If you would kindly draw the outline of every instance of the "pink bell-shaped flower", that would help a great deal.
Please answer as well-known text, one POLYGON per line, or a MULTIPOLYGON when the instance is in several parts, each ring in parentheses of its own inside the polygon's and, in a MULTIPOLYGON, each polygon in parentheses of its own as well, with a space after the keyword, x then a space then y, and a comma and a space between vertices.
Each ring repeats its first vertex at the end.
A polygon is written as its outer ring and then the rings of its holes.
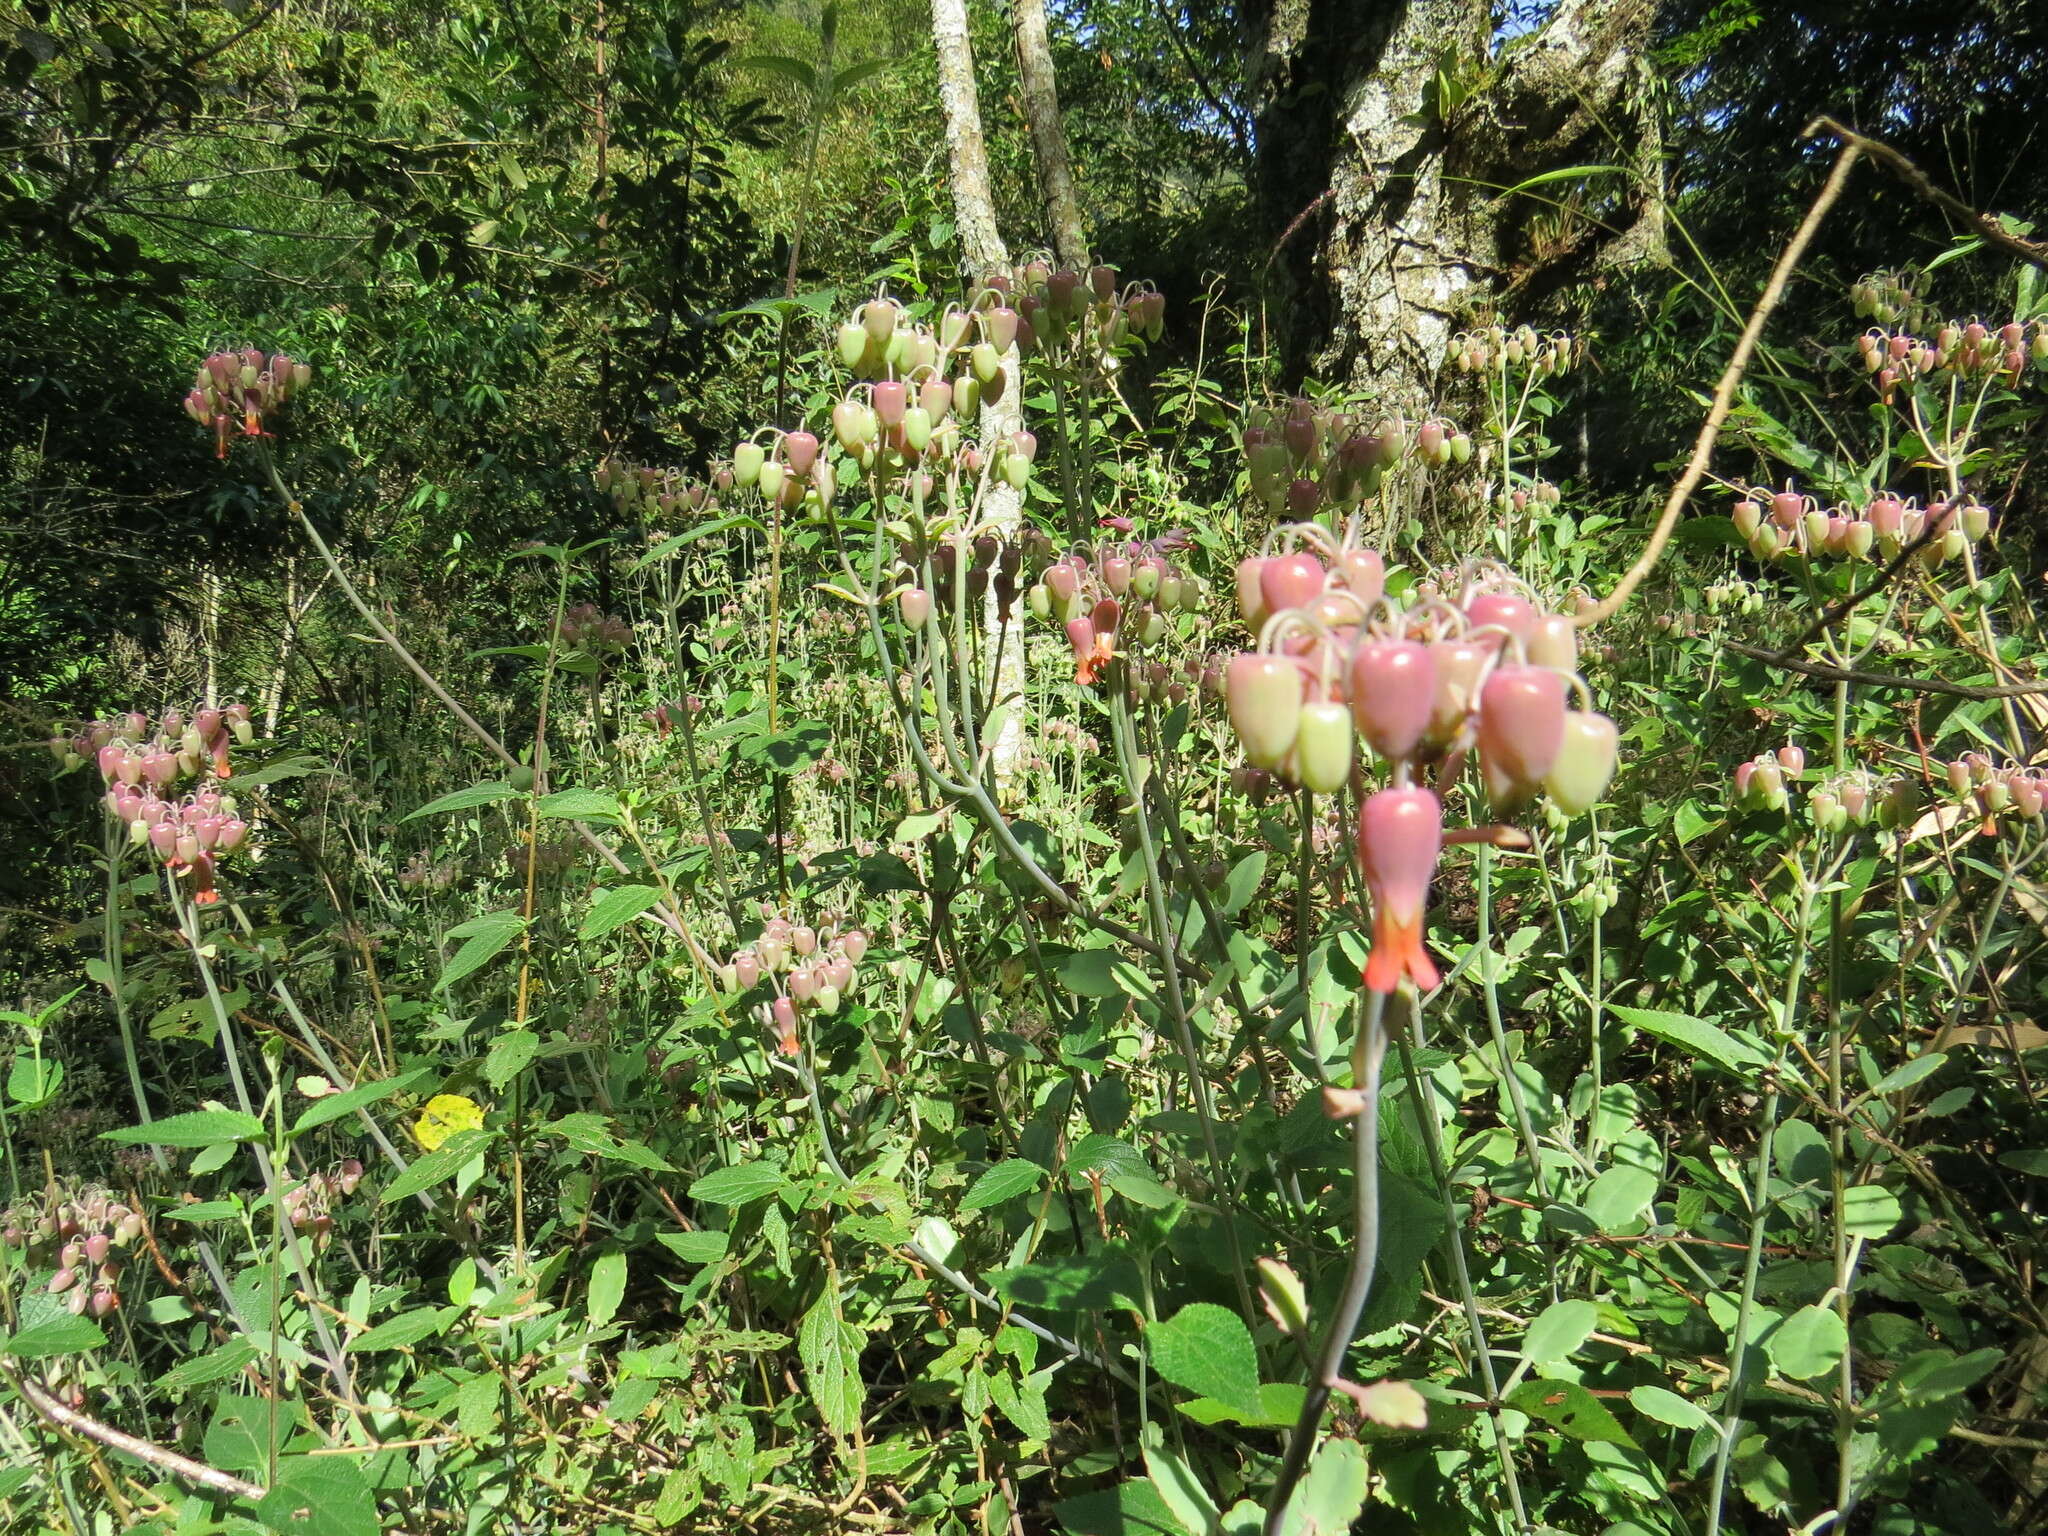
POLYGON ((1322 594, 1326 583, 1326 573, 1320 561, 1306 550, 1267 559, 1260 572, 1260 590, 1268 614, 1305 607, 1322 594))
POLYGON ((1424 944, 1424 920, 1429 886, 1442 849, 1442 806, 1434 792, 1417 786, 1384 789, 1370 796, 1361 807, 1356 834, 1356 851, 1361 873, 1375 908, 1371 950, 1364 973, 1364 984, 1370 991, 1393 992, 1405 976, 1425 991, 1439 985, 1439 973, 1424 944))
POLYGON ((1414 641, 1372 640, 1358 646, 1351 659, 1348 682, 1353 716, 1361 736, 1381 756, 1395 762, 1412 756, 1428 728, 1435 708, 1438 682, 1436 664, 1430 648, 1414 641))
POLYGON ((1480 688, 1478 738, 1482 769, 1489 795, 1497 809, 1511 812, 1532 798, 1555 762, 1565 734, 1566 686, 1563 675, 1545 668, 1508 664, 1497 667, 1480 688))

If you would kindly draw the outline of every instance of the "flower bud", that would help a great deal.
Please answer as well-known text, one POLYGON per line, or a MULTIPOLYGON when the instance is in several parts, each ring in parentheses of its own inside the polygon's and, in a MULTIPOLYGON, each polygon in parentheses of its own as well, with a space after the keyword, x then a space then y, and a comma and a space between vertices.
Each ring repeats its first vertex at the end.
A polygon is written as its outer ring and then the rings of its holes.
POLYGON ((1578 628, 1568 617, 1556 614, 1539 614, 1534 631, 1525 643, 1527 659, 1532 664, 1567 673, 1576 672, 1578 659, 1578 628))
POLYGON ((1497 626, 1504 629, 1526 647, 1534 636, 1540 617, 1539 613, 1530 602, 1516 594, 1504 592, 1480 592, 1465 602, 1465 613, 1474 628, 1497 626))
POLYGON ((756 484, 764 467, 765 451, 760 444, 750 441, 736 444, 732 458, 734 476, 736 483, 744 487, 756 484))
POLYGON ((1230 720, 1245 748, 1246 757, 1255 767, 1276 769, 1295 743, 1301 712, 1302 676, 1292 660, 1258 653, 1244 653, 1233 660, 1228 671, 1226 690, 1230 720))
POLYGON ((1295 780, 1314 793, 1336 793, 1348 782, 1353 755, 1353 728, 1350 712, 1341 704, 1325 702, 1302 705, 1292 759, 1295 780))
POLYGON ((1434 665, 1436 681, 1430 721, 1425 739, 1437 746, 1447 745, 1463 727, 1472 709, 1482 672, 1491 653, 1491 647, 1482 640, 1460 638, 1436 641, 1429 646, 1434 665))
POLYGON ((1613 776, 1618 758, 1618 731, 1613 721, 1602 714, 1571 710, 1566 714, 1564 732, 1557 755, 1544 779, 1544 787, 1553 803, 1569 815, 1582 814, 1600 800, 1613 776))

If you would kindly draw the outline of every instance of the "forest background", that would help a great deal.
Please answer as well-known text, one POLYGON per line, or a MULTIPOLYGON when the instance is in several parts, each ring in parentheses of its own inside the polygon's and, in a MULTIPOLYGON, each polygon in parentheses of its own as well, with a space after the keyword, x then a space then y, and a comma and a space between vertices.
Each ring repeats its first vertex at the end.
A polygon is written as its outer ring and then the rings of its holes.
MULTIPOLYGON (((2048 1141, 2037 1104, 2035 843, 1953 840, 1933 871, 1766 829, 1724 790, 1731 771, 1800 732, 1839 768, 1988 757, 2025 778, 2042 726, 1998 687, 2031 683, 2045 558, 2038 386, 1982 396, 1954 459, 1889 430, 1852 353, 1865 327, 2037 320, 2048 190, 2048 12, 2023 0, 1353 0, 795 3, 3 0, 0 15, 0 721, 0 988, 9 998, 7 1321, 8 1529, 563 1529, 1250 1530, 1274 1488, 1295 1532, 1366 1522, 1414 1530, 2039 1529, 2048 1526, 2048 1334, 2034 1264, 2048 1141), (1415 1131, 1386 1154, 1400 1221, 1360 1346, 1448 1417, 1361 1400, 1291 1506, 1284 1446, 1352 1248, 1351 1175, 1310 1080, 1355 1091, 1365 1069, 1338 1049, 1210 1122, 1206 1083, 1253 1082, 1231 1019, 1173 1046, 1179 976, 1132 980, 1181 944, 1215 970, 1202 1006, 1284 1032, 1357 965, 1357 922, 1308 931, 1316 836, 1231 813, 1229 735, 1082 710, 1029 724, 1031 837, 907 765, 878 652, 831 600, 830 541, 765 518, 648 518, 599 466, 654 464, 708 487, 744 440, 822 425, 841 392, 834 332, 880 294, 932 325, 1007 259, 1104 266, 1163 297, 1164 325, 1122 354, 1078 426, 1054 383, 1011 386, 1045 446, 1025 506, 1053 540, 1186 529, 1226 635, 1233 568, 1279 522, 1246 467, 1248 421, 1286 401, 1494 429, 1533 457, 1496 501, 1425 497, 1369 530, 1417 573, 1483 548, 1565 605, 1606 593, 1641 550, 1769 275, 1818 196, 1830 205, 1785 287, 1673 550, 1587 664, 1627 743, 1607 840, 1445 878, 1469 1042, 1418 1057, 1446 1077, 1439 1190, 1415 1131), (1965 692, 1870 684, 1802 620, 1853 591, 1755 560, 1727 514, 1741 485, 1864 500, 1933 466, 1990 509, 1996 534, 1956 599, 1896 602, 1850 649, 1965 692), (107 832, 94 764, 62 761, 88 721, 245 702, 264 858, 222 867, 251 912, 216 938, 107 832), (689 961, 758 941, 758 902, 869 932, 915 1051, 819 1034, 790 1086, 689 961), (274 443, 222 448, 177 405, 204 356, 249 345, 312 364, 274 443), (88 1339, 33 1234, 47 1212, 149 1229, 88 1339), (1496 402, 1448 362, 1494 325, 1571 338, 1571 386, 1496 402), (1702 1245, 1672 1313, 1653 1268, 1537 1279, 1572 1232, 1627 1256, 1702 1245), (1620 1216, 1587 1199, 1602 1142, 1652 1148, 1653 1181, 1620 1216), (978 98, 991 219, 961 201, 960 39, 978 98), (1289 1323, 1249 1264, 1293 1243, 1317 1324, 1289 1323), (128 1127, 236 1111, 239 1028, 257 1116, 165 1143, 128 1127), (383 625, 512 752, 494 763, 400 657, 383 625), (1283 959, 1268 1001, 1216 1001, 1250 971, 1220 920, 1283 959), (1190 761, 1186 850, 1150 763, 1190 761), (363 1192, 358 1111, 404 1146, 363 1192), (697 908, 719 931, 666 949, 651 915, 697 908), (1504 1382, 1450 1333, 1504 1326, 1504 1382), (574 808, 624 850, 608 869, 567 834, 574 808), (1830 194, 1844 138, 1820 118, 1882 140, 1830 194), (1687 945, 1702 924, 1738 934, 1725 974, 1687 945), (1072 163, 1069 198, 1047 176, 1049 124, 1072 163), (690 694, 707 700, 702 742, 670 727, 690 694), (421 1113, 453 1101, 461 1160, 421 1113), (1888 1222, 1854 1217, 1857 1187, 1886 1191, 1888 1222), (971 1247, 996 1294, 955 1285, 971 1247)), ((1070 687, 1058 634, 1033 641, 1031 697, 1070 687)))

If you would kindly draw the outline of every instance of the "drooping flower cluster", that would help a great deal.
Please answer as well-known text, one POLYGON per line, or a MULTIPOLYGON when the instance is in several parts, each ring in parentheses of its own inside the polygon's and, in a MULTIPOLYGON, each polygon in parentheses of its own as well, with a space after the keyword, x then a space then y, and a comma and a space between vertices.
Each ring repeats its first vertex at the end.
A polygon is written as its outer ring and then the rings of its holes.
POLYGON ((1484 373, 1500 367, 1526 367, 1537 377, 1565 373, 1583 356, 1583 343, 1566 332, 1539 333, 1527 324, 1511 329, 1496 324, 1488 328, 1458 332, 1450 339, 1449 360, 1460 373, 1484 373))
POLYGON ((634 633, 631 625, 624 620, 604 613, 594 604, 582 603, 566 609, 557 624, 557 634, 562 643, 591 655, 602 655, 622 651, 631 643, 634 633))
POLYGON ((1398 415, 1366 418, 1297 396, 1284 403, 1251 410, 1241 438, 1252 496, 1270 510, 1296 520, 1306 519, 1325 506, 1354 507, 1377 490, 1386 471, 1406 461, 1437 467, 1468 461, 1474 448, 1470 437, 1450 421, 1433 417, 1414 426, 1398 415))
POLYGON ((1764 592, 1755 584, 1738 576, 1706 586, 1703 595, 1708 614, 1716 614, 1725 609, 1744 615, 1753 615, 1761 612, 1764 605, 1764 592))
POLYGON ((1908 286, 1908 274, 1884 269, 1864 276, 1850 287, 1849 294, 1856 315, 1886 326, 1901 324, 1910 327, 1919 327, 1925 323, 1928 313, 1926 305, 1908 286))
MULTIPOLYGON (((1074 550, 1050 564, 1027 594, 1027 603, 1036 618, 1062 623, 1075 658, 1077 684, 1094 685, 1107 665, 1132 648, 1156 645, 1168 635, 1175 614, 1199 610, 1204 596, 1202 581, 1182 571, 1171 556, 1188 543, 1185 534, 1171 531, 1152 540, 1116 540, 1074 550)), ((1149 698, 1152 676, 1148 668, 1143 678, 1149 698)), ((1172 686, 1172 678, 1161 676, 1162 686, 1172 686)))
POLYGON ((695 480, 676 469, 634 464, 614 454, 599 462, 592 476, 599 490, 608 495, 619 514, 651 524, 717 509, 712 485, 695 480))
POLYGON ((1746 492, 1733 506, 1730 517, 1754 558, 1761 561, 1827 557, 1892 560, 1904 547, 1924 539, 1917 558, 1928 570, 1960 557, 1966 549, 1982 540, 1990 529, 1990 510, 1966 494, 1953 501, 1939 500, 1924 509, 1914 500, 1883 491, 1861 507, 1839 504, 1824 508, 1788 480, 1780 490, 1757 489, 1746 492))
POLYGON ((249 830, 232 801, 216 784, 231 777, 230 742, 254 738, 246 705, 197 708, 188 719, 182 711, 170 711, 155 726, 140 712, 97 722, 68 740, 51 743, 67 759, 91 754, 105 785, 103 801, 111 816, 126 829, 131 846, 149 845, 172 874, 191 877, 193 902, 206 906, 218 900, 215 877, 218 861, 243 846, 249 830), (175 791, 182 780, 206 776, 198 788, 180 798, 175 791))
POLYGON ((1376 551, 1337 541, 1316 524, 1284 530, 1268 553, 1242 562, 1236 574, 1240 605, 1259 645, 1230 662, 1225 683, 1230 717, 1252 767, 1320 795, 1361 784, 1356 854, 1375 907, 1374 947, 1365 982, 1374 990, 1392 990, 1403 976, 1433 987, 1437 973, 1421 943, 1423 902, 1444 836, 1438 795, 1415 781, 1430 763, 1446 781, 1475 748, 1492 813, 1513 815, 1543 793, 1566 814, 1582 813, 1601 798, 1617 763, 1618 733, 1604 714, 1570 707, 1578 642, 1572 619, 1542 610, 1497 565, 1470 566, 1450 594, 1421 597, 1405 610, 1385 596, 1385 564, 1376 551), (1367 795, 1363 788, 1359 744, 1386 764, 1390 785, 1367 795))
POLYGON ((1856 337, 1856 346, 1862 365, 1888 403, 1899 383, 1951 377, 1962 380, 1980 380, 2004 376, 2009 384, 2017 384, 2031 358, 2037 368, 2048 368, 2048 320, 2036 320, 2029 325, 2013 319, 1993 329, 1977 319, 1944 323, 1927 339, 1901 329, 1887 331, 1876 326, 1856 337))
POLYGON ((1052 541, 1043 531, 1029 525, 1003 533, 987 531, 971 536, 953 532, 934 537, 925 529, 917 529, 899 542, 893 575, 900 584, 896 592, 899 618, 910 631, 921 630, 935 614, 951 614, 963 592, 970 605, 979 605, 993 588, 999 622, 1010 619, 1020 589, 1035 581, 1052 557, 1052 541), (923 585, 929 568, 929 586, 923 585))
POLYGON ((1983 814, 1983 832, 1989 836, 1997 830, 2001 818, 2031 821, 2040 817, 2048 803, 2048 770, 2037 766, 1997 765, 1983 752, 1973 752, 1943 765, 1945 782, 1953 796, 1972 801, 1983 814))
POLYGON ((102 1190, 79 1198, 47 1201, 38 1209, 10 1212, 0 1233, 0 1243, 20 1253, 31 1269, 54 1266, 46 1291, 61 1297, 71 1314, 103 1318, 122 1306, 120 1286, 125 1250, 144 1234, 143 1217, 102 1190))
POLYGON ((254 438, 270 436, 264 422, 311 382, 311 366, 281 353, 269 355, 251 348, 213 353, 200 366, 183 404, 189 417, 214 434, 218 458, 226 459, 233 434, 254 438))
POLYGON ((729 464, 721 467, 719 479, 729 475, 736 486, 758 490, 764 502, 789 512, 809 502, 813 512, 829 507, 837 486, 835 473, 816 436, 808 431, 778 432, 769 429, 770 442, 763 444, 760 433, 735 445, 729 464))
POLYGON ((1163 334, 1165 297, 1144 283, 1120 285, 1116 268, 1096 264, 1085 273, 1035 258, 1019 267, 1014 283, 999 278, 995 286, 1007 296, 1013 293, 1020 320, 1019 347, 1028 356, 1042 351, 1053 356, 1066 354, 1099 367, 1107 367, 1138 338, 1156 342, 1163 334))
MULTIPOLYGON (((1806 792, 1806 810, 1816 830, 1832 835, 1873 824, 1888 830, 1909 825, 1922 809, 1924 797, 1919 779, 1907 774, 1882 775, 1859 767, 1820 775, 1806 792)), ((1792 791, 1806 778, 1807 762, 1803 748, 1790 744, 1761 754, 1737 766, 1733 778, 1736 805, 1744 808, 1783 811, 1790 807, 1792 791)))
POLYGON ((282 1205, 286 1219, 317 1248, 325 1245, 334 1225, 332 1212, 337 1200, 351 1195, 363 1176, 363 1166, 359 1160, 350 1158, 329 1169, 318 1170, 284 1192, 282 1205))
POLYGON ((739 949, 719 971, 719 980, 727 994, 745 993, 765 983, 773 995, 755 1010, 760 1021, 772 1033, 779 1055, 794 1056, 800 1052, 798 1025, 803 1009, 813 1007, 828 1015, 835 1014, 857 984, 859 964, 869 949, 867 934, 859 928, 841 929, 836 918, 828 917, 816 926, 797 922, 768 904, 762 905, 763 929, 754 942, 739 949))

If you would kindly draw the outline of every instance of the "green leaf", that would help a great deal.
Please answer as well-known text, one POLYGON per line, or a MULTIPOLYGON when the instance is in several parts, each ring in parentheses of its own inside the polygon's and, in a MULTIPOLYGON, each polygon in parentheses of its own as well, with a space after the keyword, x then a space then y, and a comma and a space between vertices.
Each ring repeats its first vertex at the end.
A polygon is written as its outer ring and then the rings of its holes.
POLYGON ((1631 1163, 1617 1163, 1602 1171, 1587 1189, 1580 1206, 1603 1233, 1612 1234, 1624 1228, 1640 1224, 1646 1208, 1655 1197, 1660 1181, 1655 1170, 1631 1163))
POLYGON ((1948 1056, 1941 1052, 1929 1052, 1903 1064, 1887 1074, 1869 1090, 1872 1095, 1882 1095, 1907 1089, 1934 1075, 1945 1065, 1948 1056))
POLYGON ((1212 1529, 1221 1515, 1198 1476, 1188 1464, 1164 1445, 1147 1443, 1143 1452, 1145 1465, 1150 1481, 1185 1529, 1203 1533, 1212 1529))
POLYGON ((594 1263, 586 1299, 588 1319, 594 1328, 606 1328, 616 1315, 623 1298, 628 1276, 627 1260, 623 1252, 612 1250, 600 1254, 594 1263))
POLYGON ((802 1318, 798 1333, 798 1350, 813 1400, 826 1426, 839 1440, 852 1436, 860 1424, 865 1391, 857 1370, 862 1341, 861 1332, 842 1318, 836 1280, 828 1276, 825 1289, 802 1318))
POLYGON ((1037 1188, 1046 1178, 1045 1170, 1036 1164, 1020 1158, 1012 1158, 997 1164, 980 1175, 961 1200, 958 1209, 963 1212, 978 1210, 996 1205, 1037 1188))
POLYGON ((543 1127, 543 1134, 559 1135, 577 1151, 657 1172, 673 1171, 671 1165, 640 1143, 617 1136, 603 1116, 590 1112, 578 1112, 563 1117, 543 1127))
POLYGON ((1113 949, 1098 948, 1072 951, 1065 958, 1055 962, 1054 973, 1067 989, 1079 996, 1106 997, 1122 995, 1124 990, 1116 975, 1115 961, 1119 958, 1113 949))
POLYGON ((1284 1513, 1283 1530, 1286 1536, 1342 1536, 1351 1531, 1362 1509, 1367 1488, 1367 1468, 1362 1447, 1356 1440, 1331 1438, 1320 1447, 1284 1513))
POLYGON ((775 1193, 783 1187, 786 1179, 783 1170, 765 1161, 755 1160, 717 1169, 699 1178, 690 1187, 688 1194, 691 1199, 709 1204, 729 1206, 742 1206, 775 1193))
POLYGON ((436 987, 442 990, 475 972, 510 945, 526 926, 520 913, 508 910, 483 915, 449 930, 449 937, 461 938, 465 941, 443 971, 436 987))
POLYGON ((154 1384, 159 1391, 183 1392, 232 1377, 246 1365, 259 1357, 259 1350, 245 1339, 236 1338, 217 1348, 193 1355, 157 1378, 154 1384))
POLYGON ((8 1075, 6 1089, 8 1098, 19 1107, 32 1110, 40 1108, 56 1097, 64 1078, 64 1064, 52 1058, 19 1055, 13 1062, 8 1075))
POLYGON ((460 1308, 451 1306, 442 1308, 424 1307, 403 1312, 357 1335, 345 1346, 350 1352, 367 1353, 402 1349, 443 1332, 460 1314, 460 1308))
POLYGON ((1537 1365, 1566 1360, 1586 1343, 1598 1324, 1599 1310, 1594 1302, 1583 1300, 1567 1300, 1551 1304, 1533 1319, 1524 1335, 1523 1354, 1528 1360, 1537 1365))
POLYGON ((578 788, 569 788, 541 797, 537 804, 537 811, 541 818, 617 824, 622 818, 622 811, 614 798, 601 792, 578 788))
POLYGON ((1843 1192, 1842 1228, 1851 1235, 1869 1238, 1883 1237, 1889 1234, 1903 1218, 1903 1206, 1897 1195, 1877 1184, 1852 1185, 1843 1192))
POLYGON ((1258 1413, 1247 1413, 1238 1407, 1207 1397, 1192 1399, 1179 1405, 1182 1415, 1202 1424, 1230 1422, 1253 1428, 1281 1428, 1293 1425, 1299 1420, 1306 1392, 1300 1384, 1267 1382, 1260 1385, 1260 1407, 1258 1413))
POLYGON ((1715 1423, 1710 1413, 1693 1402, 1665 1388, 1645 1384, 1631 1389, 1628 1399, 1636 1409, 1650 1419, 1668 1426, 1684 1429, 1708 1428, 1715 1423))
POLYGON ((536 1058, 542 1043, 538 1035, 527 1029, 514 1029, 499 1035, 492 1043, 485 1060, 484 1076, 494 1090, 501 1091, 536 1058))
POLYGON ((275 1480, 255 1508, 258 1518, 271 1530, 283 1536, 377 1536, 381 1529, 373 1495, 361 1469, 345 1456, 298 1456, 279 1459, 275 1480))
POLYGON ((62 1313, 56 1316, 24 1328, 0 1341, 0 1351, 16 1359, 36 1360, 77 1353, 96 1348, 106 1344, 105 1334, 89 1319, 62 1313))
POLYGON ((1787 1316, 1765 1341, 1765 1348, 1774 1366, 1783 1375, 1795 1380, 1811 1380, 1837 1368, 1847 1346, 1847 1329, 1835 1309, 1816 1303, 1801 1308, 1787 1316))
POLYGON ((730 1235, 724 1231, 704 1230, 680 1232, 662 1232, 656 1234, 658 1241, 684 1263, 700 1265, 713 1263, 725 1257, 730 1245, 730 1235))
POLYGON ((593 902, 579 930, 578 938, 588 940, 607 934, 649 910, 661 900, 661 893, 657 887, 636 884, 616 888, 604 892, 593 902))
POLYGON ((1247 1412, 1257 1412, 1261 1405, 1256 1351, 1248 1329, 1236 1314, 1217 1304, 1197 1302, 1185 1306, 1172 1318, 1147 1329, 1146 1340, 1152 1364, 1162 1377, 1196 1395, 1215 1398, 1247 1412))
POLYGON ((101 1139, 127 1144, 156 1145, 181 1148, 200 1148, 229 1143, 263 1140, 266 1132, 263 1122, 248 1114, 226 1109, 210 1109, 185 1112, 155 1121, 148 1125, 124 1128, 102 1133, 101 1139))
POLYGON ((2048 1177, 2048 1149, 2038 1148, 2008 1150, 1999 1157, 2000 1164, 2026 1175, 2048 1177))
POLYGON ((454 1176, 468 1162, 482 1153, 501 1133, 488 1127, 457 1131, 437 1148, 421 1156, 384 1188, 379 1198, 382 1204, 391 1205, 418 1194, 454 1176))
POLYGON ((247 788, 258 787, 289 778, 333 772, 320 758, 309 755, 299 754, 271 761, 245 771, 237 770, 231 781, 232 788, 237 791, 247 788))
POLYGON ((516 796, 519 792, 508 783, 497 781, 489 781, 444 795, 409 813, 403 820, 408 821, 425 816, 468 809, 498 802, 516 796))
POLYGON ((1636 1444, 1608 1409, 1584 1387, 1574 1382, 1530 1379, 1523 1382, 1506 1395, 1507 1404, 1576 1440, 1630 1446, 1636 1444))
POLYGON ((298 1116, 289 1135, 296 1137, 309 1130, 355 1112, 407 1088, 436 1069, 424 1067, 391 1078, 365 1083, 315 1101, 298 1116))
POLYGON ((1099 1249, 1088 1253, 1043 1256, 1028 1264, 989 1275, 989 1286, 1002 1298, 1022 1305, 1060 1311, 1096 1311, 1122 1306, 1136 1307, 1144 1286, 1133 1260, 1115 1250, 1099 1249))
POLYGON ((1769 1060, 1761 1051, 1737 1039, 1712 1023, 1688 1016, 1664 1011, 1614 1005, 1609 1010, 1622 1020, 1688 1052, 1696 1058, 1705 1059, 1734 1073, 1744 1074, 1767 1065, 1769 1060))
POLYGON ((1202 1536, 1183 1525, 1149 1478, 1127 1480, 1114 1488, 1080 1495, 1064 1500, 1054 1507, 1054 1515, 1070 1536, 1202 1536))

